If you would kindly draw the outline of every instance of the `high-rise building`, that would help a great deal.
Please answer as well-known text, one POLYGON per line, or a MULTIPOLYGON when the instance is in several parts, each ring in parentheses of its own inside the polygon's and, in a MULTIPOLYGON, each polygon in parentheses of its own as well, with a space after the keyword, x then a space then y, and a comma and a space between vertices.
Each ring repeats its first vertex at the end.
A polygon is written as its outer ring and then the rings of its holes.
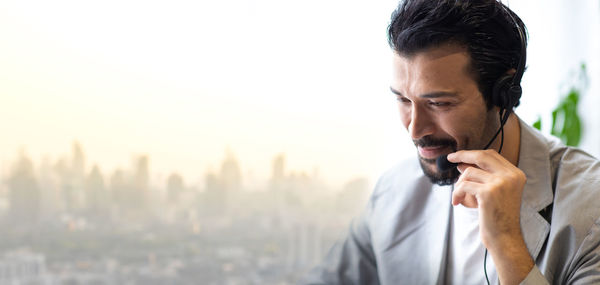
POLYGON ((109 199, 103 176, 98 166, 94 165, 91 171, 87 177, 85 183, 85 193, 87 209, 89 213, 95 216, 102 215, 106 215, 108 210, 109 204, 109 199))
POLYGON ((40 209, 40 191, 34 172, 34 167, 32 162, 24 153, 20 153, 20 157, 14 165, 12 170, 8 178, 9 194, 9 213, 11 220, 20 224, 29 224, 38 221, 40 209))
POLYGON ((58 216, 58 213, 64 211, 64 200, 61 191, 61 182, 53 167, 51 160, 47 157, 44 157, 39 167, 38 174, 38 178, 40 190, 40 216, 47 219, 53 219, 58 216))
POLYGON ((71 163, 70 168, 73 179, 79 180, 83 180, 85 176, 85 155, 79 142, 73 142, 72 151, 71 163))
POLYGON ((226 194, 221 186, 221 182, 218 176, 208 171, 205 175, 205 192, 201 195, 201 199, 199 202, 199 212, 204 216, 210 216, 221 215, 225 212, 226 206, 226 194))
POLYGON ((237 160, 231 151, 227 151, 226 156, 224 160, 221 165, 221 169, 219 177, 220 182, 222 190, 228 193, 241 191, 242 176, 239 164, 237 160))
POLYGON ((168 177, 167 182, 167 202, 171 204, 178 204, 180 196, 184 190, 184 184, 183 179, 180 174, 174 173, 173 173, 168 177))
POLYGON ((217 175, 209 171, 205 175, 205 192, 202 196, 203 200, 200 204, 200 212, 209 215, 221 215, 229 212, 234 208, 235 204, 234 200, 238 195, 242 187, 242 177, 240 167, 238 161, 230 150, 226 150, 226 155, 221 165, 220 171, 217 175))
POLYGON ((128 209, 129 200, 128 187, 126 183, 124 171, 120 169, 116 169, 112 174, 110 178, 109 195, 109 199, 114 206, 113 210, 117 216, 128 209))
POLYGON ((149 159, 147 155, 141 155, 134 158, 133 167, 133 175, 132 180, 133 191, 131 199, 132 203, 132 209, 138 209, 143 212, 147 210, 149 206, 150 195, 149 190, 149 159))
POLYGON ((147 155, 143 155, 136 157, 134 157, 133 162, 133 180, 134 178, 133 184, 136 190, 143 194, 149 190, 149 159, 147 155))
POLYGON ((270 184, 269 186, 271 191, 281 192, 283 190, 285 179, 285 154, 278 154, 272 161, 272 174, 270 180, 270 184))

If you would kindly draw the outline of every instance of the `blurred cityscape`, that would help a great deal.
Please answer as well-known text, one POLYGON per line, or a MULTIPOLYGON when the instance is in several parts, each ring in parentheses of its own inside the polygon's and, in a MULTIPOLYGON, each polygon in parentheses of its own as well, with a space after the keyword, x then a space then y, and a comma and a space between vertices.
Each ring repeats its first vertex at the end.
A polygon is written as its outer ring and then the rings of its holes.
POLYGON ((173 173, 160 183, 151 183, 149 156, 134 156, 130 169, 117 169, 107 174, 97 165, 88 167, 82 146, 75 141, 71 154, 55 161, 44 159, 37 165, 22 151, 1 176, 0 187, 0 284, 293 284, 297 278, 322 258, 333 243, 344 234, 350 221, 365 205, 369 185, 365 178, 357 178, 347 182, 341 189, 329 189, 316 174, 287 171, 284 153, 273 157, 271 175, 263 189, 243 189, 241 166, 231 151, 226 153, 218 171, 205 174, 203 186, 186 185, 183 176, 173 173))

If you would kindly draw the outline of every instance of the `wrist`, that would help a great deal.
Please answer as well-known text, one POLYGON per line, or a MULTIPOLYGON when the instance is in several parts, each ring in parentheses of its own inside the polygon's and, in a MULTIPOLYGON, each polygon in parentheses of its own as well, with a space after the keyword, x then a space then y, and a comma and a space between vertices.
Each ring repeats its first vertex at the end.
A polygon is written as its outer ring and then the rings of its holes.
POLYGON ((502 236, 495 239, 489 244, 488 250, 494 261, 501 284, 518 284, 525 279, 535 265, 534 261, 528 251, 527 247, 521 234, 516 235, 502 236))

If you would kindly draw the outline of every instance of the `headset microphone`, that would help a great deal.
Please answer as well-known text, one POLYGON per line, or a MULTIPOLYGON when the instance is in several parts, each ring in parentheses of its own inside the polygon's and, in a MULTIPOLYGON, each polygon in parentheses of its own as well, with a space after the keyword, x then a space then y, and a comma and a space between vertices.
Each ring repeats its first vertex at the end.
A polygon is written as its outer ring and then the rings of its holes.
POLYGON ((444 172, 456 167, 459 164, 450 162, 447 158, 447 154, 446 154, 439 156, 436 160, 436 162, 437 166, 440 171, 444 172))

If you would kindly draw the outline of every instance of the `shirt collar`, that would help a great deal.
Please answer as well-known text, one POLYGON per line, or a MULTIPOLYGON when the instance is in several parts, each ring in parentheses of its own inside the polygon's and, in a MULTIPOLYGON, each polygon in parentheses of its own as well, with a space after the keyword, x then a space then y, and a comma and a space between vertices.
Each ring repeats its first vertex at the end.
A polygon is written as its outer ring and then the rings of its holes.
POLYGON ((546 139, 541 133, 519 119, 520 128, 521 130, 518 168, 524 172, 527 178, 526 184, 524 188, 522 201, 538 212, 544 209, 553 202, 552 179, 550 164, 549 146, 546 139))
POLYGON ((520 217, 520 221, 523 237, 529 252, 535 261, 550 231, 550 225, 540 213, 540 212, 548 207, 553 201, 552 175, 550 165, 550 148, 547 139, 539 132, 519 119, 519 123, 521 128, 519 159, 518 167, 525 173, 527 180, 523 190, 520 217))

